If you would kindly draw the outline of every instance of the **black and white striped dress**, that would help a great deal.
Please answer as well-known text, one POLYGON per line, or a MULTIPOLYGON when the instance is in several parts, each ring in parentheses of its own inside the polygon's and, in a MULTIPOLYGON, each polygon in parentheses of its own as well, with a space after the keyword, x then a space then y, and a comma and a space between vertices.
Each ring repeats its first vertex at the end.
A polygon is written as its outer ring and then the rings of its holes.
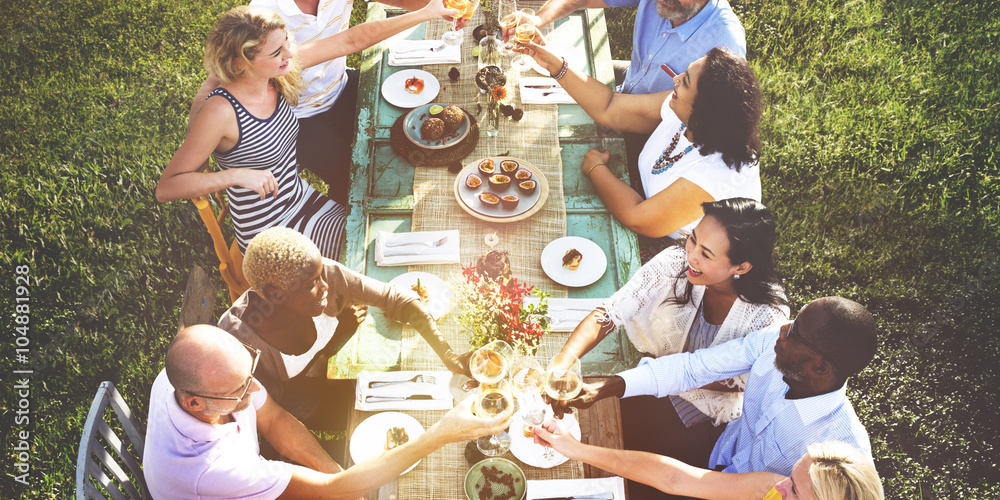
POLYGON ((283 97, 279 95, 275 110, 271 117, 263 119, 253 116, 228 91, 220 87, 209 94, 208 98, 218 95, 225 97, 234 108, 238 119, 239 138, 235 146, 225 153, 212 153, 222 169, 240 168, 271 171, 278 185, 276 196, 269 196, 264 200, 254 191, 237 186, 229 187, 227 191, 238 246, 244 253, 248 243, 258 233, 275 225, 295 229, 311 239, 319 248, 323 256, 338 261, 341 248, 346 216, 345 208, 318 192, 297 174, 296 141, 299 129, 297 120, 283 97))

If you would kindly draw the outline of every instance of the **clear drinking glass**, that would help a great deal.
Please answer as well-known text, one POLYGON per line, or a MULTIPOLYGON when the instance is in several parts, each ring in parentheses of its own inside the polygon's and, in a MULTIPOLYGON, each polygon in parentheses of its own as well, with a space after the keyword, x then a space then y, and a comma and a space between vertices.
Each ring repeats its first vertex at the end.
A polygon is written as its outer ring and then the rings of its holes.
MULTIPOLYGON (((466 11, 470 8, 471 0, 445 0, 445 8, 456 9, 462 12, 460 15, 455 18, 453 29, 445 32, 442 37, 442 41, 449 45, 460 45, 462 41, 461 31, 455 29, 459 20, 464 17, 466 11)), ((475 10, 475 6, 471 7, 473 13, 475 10)))
POLYGON ((514 350, 510 345, 501 340, 495 340, 476 350, 470 360, 470 369, 474 378, 482 384, 494 384, 505 378, 509 368, 514 358, 514 350))
MULTIPOLYGON (((525 8, 518 11, 518 23, 515 33, 515 39, 518 44, 525 45, 535 38, 536 28, 532 23, 530 19, 536 13, 531 9, 525 8)), ((521 54, 512 61, 512 67, 520 71, 526 70, 531 64, 528 62, 529 56, 521 54)))
MULTIPOLYGON (((513 409, 513 395, 510 383, 502 378, 499 382, 480 385, 480 391, 477 397, 473 408, 476 415, 485 418, 495 417, 504 411, 513 409)), ((482 453, 488 456, 498 456, 504 454, 509 449, 511 442, 510 435, 506 432, 501 432, 493 435, 477 438, 477 446, 482 453)))
POLYGON ((578 395, 582 389, 581 363, 577 357, 567 353, 560 353, 553 357, 545 373, 544 380, 544 391, 552 400, 563 401, 572 399, 578 395))
MULTIPOLYGON (((522 428, 522 434, 527 438, 533 438, 533 428, 544 423, 546 406, 541 396, 544 373, 540 364, 534 356, 527 355, 517 359, 511 369, 511 381, 513 385, 520 409, 520 413, 523 421, 522 428)), ((542 459, 549 460, 555 458, 555 452, 547 446, 542 459)))
MULTIPOLYGON (((518 17, 515 0, 500 0, 497 9, 498 20, 501 28, 505 33, 507 29, 512 29, 517 25, 518 17)), ((501 54, 504 56, 511 54, 512 44, 508 41, 501 46, 501 54)))

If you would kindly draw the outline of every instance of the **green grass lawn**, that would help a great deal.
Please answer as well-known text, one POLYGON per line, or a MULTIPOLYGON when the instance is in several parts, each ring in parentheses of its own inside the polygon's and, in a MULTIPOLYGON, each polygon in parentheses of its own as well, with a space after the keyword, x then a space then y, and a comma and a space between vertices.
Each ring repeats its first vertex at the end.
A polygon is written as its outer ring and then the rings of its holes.
MULTIPOLYGON (((735 5, 748 34, 748 55, 765 93, 763 173, 765 200, 779 218, 778 262, 795 308, 822 295, 844 295, 867 305, 879 320, 882 337, 876 361, 850 384, 850 395, 873 440, 874 454, 890 498, 997 498, 1000 494, 997 440, 1000 333, 1000 180, 997 167, 1000 136, 1000 2, 878 0, 817 3, 791 0, 754 0, 735 5)), ((76 454, 83 420, 100 380, 113 380, 144 421, 149 388, 175 330, 185 277, 194 264, 203 266, 224 290, 207 234, 190 202, 158 204, 152 194, 159 174, 184 137, 187 106, 204 76, 200 61, 205 35, 218 14, 242 2, 217 0, 193 3, 155 0, 121 3, 105 0, 6 1, 0 25, 0 228, 0 299, 4 300, 2 442, 12 443, 17 430, 32 432, 30 487, 14 483, 13 447, 6 448, 0 498, 68 497, 72 494, 76 454), (30 384, 29 425, 17 425, 13 370, 26 368, 14 356, 16 266, 31 275, 29 341, 36 360, 30 384)), ((608 15, 615 57, 629 57, 632 14, 622 8, 608 15)))

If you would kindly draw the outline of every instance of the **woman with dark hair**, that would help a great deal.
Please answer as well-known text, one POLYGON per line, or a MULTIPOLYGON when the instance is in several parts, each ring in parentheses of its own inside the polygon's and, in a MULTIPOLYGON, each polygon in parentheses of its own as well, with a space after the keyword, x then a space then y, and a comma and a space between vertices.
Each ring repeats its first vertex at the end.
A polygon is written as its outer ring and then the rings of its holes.
MULTIPOLYGON (((789 309, 780 278, 774 268, 772 255, 776 234, 774 217, 768 209, 757 201, 743 197, 702 204, 704 214, 683 246, 671 246, 642 266, 625 285, 577 326, 561 350, 581 357, 599 344, 611 332, 623 327, 632 345, 646 356, 657 357, 719 345, 788 318, 789 309)), ((692 464, 708 463, 709 454, 725 423, 739 417, 742 407, 742 391, 746 380, 744 376, 667 398, 639 397, 620 400, 626 448, 666 454, 692 464), (687 428, 686 432, 669 432, 673 429, 687 428)), ((636 484, 637 491, 649 488, 636 484)), ((634 487, 629 484, 630 497, 634 487)))
POLYGON ((640 235, 652 238, 670 237, 675 240, 689 234, 701 215, 701 203, 736 197, 761 200, 760 170, 756 164, 762 149, 757 130, 762 108, 762 97, 758 82, 746 60, 724 49, 714 48, 704 57, 693 62, 685 72, 675 77, 674 90, 653 94, 618 94, 600 82, 567 68, 566 61, 533 42, 527 46, 519 45, 515 50, 532 56, 558 80, 560 84, 597 123, 620 131, 652 134, 638 158, 639 172, 643 193, 638 192, 617 177, 609 167, 610 153, 591 150, 583 157, 582 172, 592 181, 599 196, 617 220, 640 235))

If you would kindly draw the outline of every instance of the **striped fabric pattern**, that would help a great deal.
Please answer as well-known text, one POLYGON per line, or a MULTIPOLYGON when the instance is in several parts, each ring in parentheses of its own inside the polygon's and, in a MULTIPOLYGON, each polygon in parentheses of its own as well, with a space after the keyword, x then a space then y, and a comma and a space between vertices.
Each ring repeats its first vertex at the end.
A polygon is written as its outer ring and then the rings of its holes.
POLYGON ((729 424, 712 451, 708 468, 725 467, 724 471, 737 473, 763 471, 789 476, 794 465, 807 451, 807 447, 814 443, 835 440, 850 444, 871 458, 871 446, 869 438, 846 395, 846 384, 836 391, 811 397, 791 400, 784 398, 789 388, 774 365, 775 355, 774 349, 782 324, 776 324, 744 337, 692 353, 681 353, 654 359, 645 357, 637 368, 620 373, 626 384, 625 397, 649 394, 663 397, 750 371, 744 398, 743 415, 729 424))
POLYGON ((227 191, 233 225, 240 250, 245 252, 247 244, 258 233, 273 226, 283 226, 298 230, 316 243, 324 257, 337 260, 341 246, 346 215, 344 208, 315 190, 297 174, 296 145, 298 122, 285 100, 279 95, 275 110, 269 118, 261 119, 251 114, 228 91, 220 87, 209 94, 209 98, 218 95, 227 98, 236 113, 240 137, 235 146, 227 152, 212 154, 222 169, 241 169, 270 170, 278 186, 277 193, 262 200, 256 191, 233 185, 227 191))
MULTIPOLYGON (((707 322, 704 317, 704 301, 699 306, 698 318, 693 322, 683 352, 691 352, 710 347, 722 325, 714 325, 707 322)), ((677 395, 670 395, 669 397, 679 417, 686 427, 714 420, 701 411, 692 403, 677 395)))

